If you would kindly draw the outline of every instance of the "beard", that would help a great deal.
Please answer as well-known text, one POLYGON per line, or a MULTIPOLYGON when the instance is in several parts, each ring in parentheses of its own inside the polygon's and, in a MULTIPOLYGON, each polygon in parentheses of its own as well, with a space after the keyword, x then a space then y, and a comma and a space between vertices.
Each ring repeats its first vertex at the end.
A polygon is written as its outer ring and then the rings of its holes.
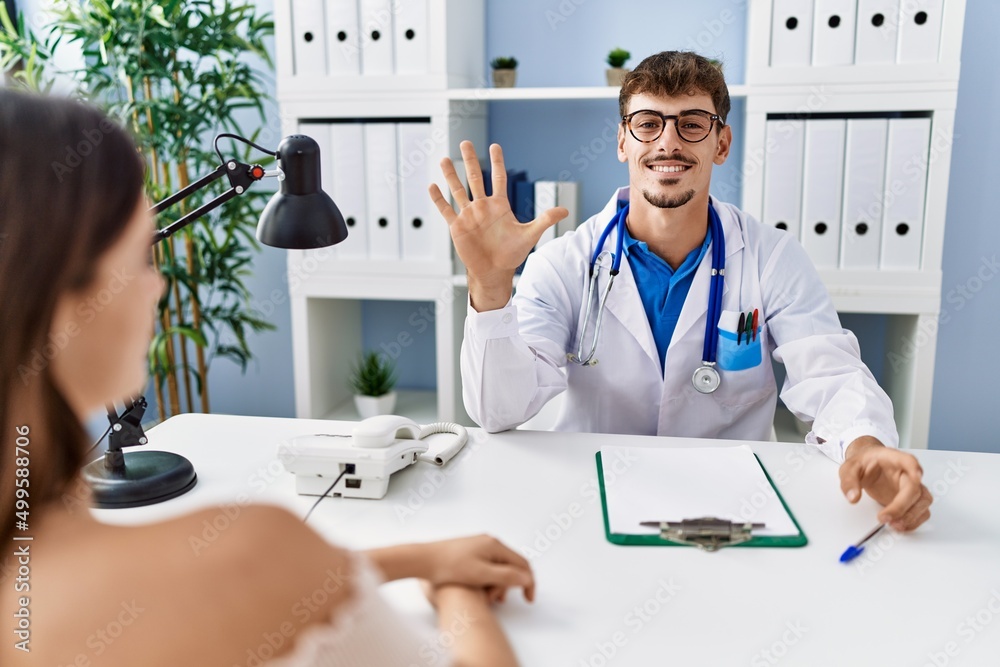
POLYGON ((665 209, 672 209, 681 207, 691 201, 695 195, 695 190, 688 190, 676 196, 660 195, 654 194, 647 190, 643 190, 642 194, 648 203, 658 208, 665 209))

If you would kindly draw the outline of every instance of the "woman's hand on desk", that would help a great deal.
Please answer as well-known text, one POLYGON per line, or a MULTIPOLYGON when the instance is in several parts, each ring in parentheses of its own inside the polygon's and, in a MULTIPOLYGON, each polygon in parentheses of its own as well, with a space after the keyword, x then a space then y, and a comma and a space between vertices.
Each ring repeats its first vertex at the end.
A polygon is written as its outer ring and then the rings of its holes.
POLYGON ((913 530, 930 518, 929 507, 933 501, 931 494, 922 483, 923 470, 914 456, 894 448, 886 447, 876 439, 866 436, 853 441, 847 449, 846 458, 839 471, 842 491, 850 502, 855 503, 860 499, 862 490, 885 507, 878 513, 878 520, 889 525, 895 530, 904 532, 913 530))
POLYGON ((488 534, 435 542, 388 547, 367 552, 368 557, 382 572, 385 579, 390 581, 403 578, 415 577, 427 580, 433 586, 458 585, 481 590, 493 601, 503 601, 507 587, 521 587, 528 602, 534 600, 535 586, 533 574, 527 560, 488 534))
POLYGON ((534 578, 528 561, 495 538, 485 535, 472 536, 428 544, 436 553, 432 556, 430 574, 426 578, 434 585, 456 584, 485 590, 492 601, 503 601, 507 587, 523 588, 525 600, 534 601, 535 585, 534 578))

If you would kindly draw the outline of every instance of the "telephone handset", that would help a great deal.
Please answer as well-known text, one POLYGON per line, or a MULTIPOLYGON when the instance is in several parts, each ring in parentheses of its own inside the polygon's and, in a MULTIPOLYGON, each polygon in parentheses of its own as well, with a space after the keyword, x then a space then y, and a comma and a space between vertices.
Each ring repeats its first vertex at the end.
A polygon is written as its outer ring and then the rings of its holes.
POLYGON ((296 437, 279 445, 278 455, 285 468, 296 475, 296 491, 303 495, 323 495, 338 476, 344 477, 330 492, 332 496, 377 499, 385 496, 391 474, 420 460, 443 466, 461 450, 467 439, 467 431, 461 425, 443 422, 422 426, 405 417, 390 415, 381 415, 364 420, 355 427, 350 436, 326 434, 319 434, 296 437), (452 433, 457 437, 448 445, 429 452, 425 438, 436 433, 452 433))
POLYGON ((352 431, 354 446, 362 448, 380 448, 390 446, 395 441, 401 439, 419 440, 421 427, 412 420, 405 417, 393 415, 382 415, 366 419, 359 423, 352 431))

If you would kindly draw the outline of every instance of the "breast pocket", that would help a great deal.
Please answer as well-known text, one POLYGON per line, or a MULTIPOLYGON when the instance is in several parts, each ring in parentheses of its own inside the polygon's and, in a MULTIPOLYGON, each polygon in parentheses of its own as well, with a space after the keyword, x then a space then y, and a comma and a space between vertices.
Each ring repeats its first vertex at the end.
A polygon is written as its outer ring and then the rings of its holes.
POLYGON ((758 317, 758 325, 755 330, 744 328, 743 332, 738 330, 739 317, 740 313, 735 311, 723 311, 719 321, 718 342, 716 361, 719 368, 726 371, 742 371, 757 367, 761 364, 763 358, 762 347, 762 326, 760 322, 762 318, 758 317))
POLYGON ((747 418, 748 413, 755 411, 767 400, 773 400, 776 390, 770 363, 763 363, 767 346, 764 341, 766 330, 764 325, 758 325, 756 340, 752 334, 748 343, 744 332, 737 344, 737 335, 731 331, 720 329, 717 362, 721 376, 721 384, 718 399, 722 413, 721 421, 736 423, 747 418))

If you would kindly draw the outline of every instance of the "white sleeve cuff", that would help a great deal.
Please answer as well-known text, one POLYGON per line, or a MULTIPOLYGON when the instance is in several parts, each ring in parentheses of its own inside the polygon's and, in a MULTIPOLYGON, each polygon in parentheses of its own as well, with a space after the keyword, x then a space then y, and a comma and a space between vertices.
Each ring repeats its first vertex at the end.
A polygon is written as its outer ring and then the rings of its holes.
POLYGON ((824 438, 815 431, 810 431, 805 438, 806 443, 816 445, 830 458, 839 464, 845 461, 847 447, 859 437, 868 436, 874 437, 887 447, 898 448, 898 434, 894 431, 888 431, 871 422, 864 422, 852 426, 839 433, 835 438, 824 438))
POLYGON ((512 298, 504 308, 482 312, 478 312, 471 306, 471 297, 467 307, 467 331, 480 340, 486 340, 511 337, 518 333, 517 307, 512 305, 512 298))

